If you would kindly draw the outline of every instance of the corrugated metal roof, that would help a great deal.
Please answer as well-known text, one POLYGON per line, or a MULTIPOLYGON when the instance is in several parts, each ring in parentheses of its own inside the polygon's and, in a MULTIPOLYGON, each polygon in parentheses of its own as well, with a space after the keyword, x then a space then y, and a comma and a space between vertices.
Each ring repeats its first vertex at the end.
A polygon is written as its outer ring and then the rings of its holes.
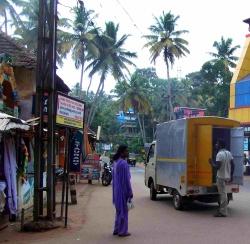
POLYGON ((24 121, 20 119, 9 115, 4 113, 0 112, 0 132, 5 132, 11 130, 17 129, 24 130, 29 130, 30 126, 24 121))

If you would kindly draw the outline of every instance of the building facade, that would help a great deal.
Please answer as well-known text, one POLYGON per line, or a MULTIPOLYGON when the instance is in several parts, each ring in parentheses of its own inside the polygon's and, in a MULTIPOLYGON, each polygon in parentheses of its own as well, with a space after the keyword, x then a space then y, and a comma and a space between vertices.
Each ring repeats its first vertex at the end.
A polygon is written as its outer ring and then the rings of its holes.
POLYGON ((120 132, 124 135, 129 138, 133 138, 133 137, 137 136, 138 132, 138 123, 137 117, 133 109, 129 109, 127 112, 121 111, 116 115, 117 117, 117 119, 120 125, 120 132))
POLYGON ((234 73, 230 86, 230 99, 229 118, 240 121, 242 126, 245 128, 245 134, 244 151, 250 151, 250 34, 247 34, 243 50, 234 73))

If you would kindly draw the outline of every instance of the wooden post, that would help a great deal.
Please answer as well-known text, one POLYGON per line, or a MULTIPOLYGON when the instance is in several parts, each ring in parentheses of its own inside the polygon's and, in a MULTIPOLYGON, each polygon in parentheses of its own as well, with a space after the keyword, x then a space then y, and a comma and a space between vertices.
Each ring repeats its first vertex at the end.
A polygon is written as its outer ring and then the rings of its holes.
POLYGON ((76 179, 74 174, 70 174, 69 181, 70 186, 71 202, 73 204, 77 204, 77 199, 76 184, 76 179))
MULTIPOLYGON (((68 219, 68 199, 69 183, 69 162, 70 164, 69 156, 67 157, 66 166, 66 199, 65 216, 65 228, 67 227, 68 219)), ((70 155, 71 147, 70 140, 71 142, 71 132, 68 128, 67 130, 69 130, 68 143, 68 155, 70 155)))
POLYGON ((65 191, 65 184, 67 179, 66 170, 67 170, 68 156, 69 140, 68 142, 69 138, 69 129, 67 128, 66 127, 65 143, 66 141, 65 146, 65 155, 64 166, 63 181, 62 192, 61 209, 61 218, 63 218, 64 209, 65 191))

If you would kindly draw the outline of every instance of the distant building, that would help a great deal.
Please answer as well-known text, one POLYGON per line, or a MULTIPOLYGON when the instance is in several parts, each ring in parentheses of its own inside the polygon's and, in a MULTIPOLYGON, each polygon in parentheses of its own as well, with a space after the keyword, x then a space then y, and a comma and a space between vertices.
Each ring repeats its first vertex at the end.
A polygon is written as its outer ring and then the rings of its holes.
POLYGON ((174 110, 175 116, 176 114, 176 119, 186 118, 199 117, 205 116, 205 113, 206 109, 197 108, 183 107, 175 107, 174 110))
POLYGON ((118 123, 120 124, 120 132, 126 136, 130 137, 134 137, 137 135, 138 131, 137 121, 137 117, 133 109, 129 109, 127 112, 121 111, 116 115, 118 123))

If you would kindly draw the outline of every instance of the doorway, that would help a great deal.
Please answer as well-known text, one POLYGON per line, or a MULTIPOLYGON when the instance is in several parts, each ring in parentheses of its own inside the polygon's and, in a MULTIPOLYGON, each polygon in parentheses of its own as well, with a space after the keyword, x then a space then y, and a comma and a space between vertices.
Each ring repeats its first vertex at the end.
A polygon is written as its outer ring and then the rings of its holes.
MULTIPOLYGON (((231 132, 230 128, 213 128, 212 141, 212 158, 214 162, 216 160, 216 156, 218 152, 218 150, 215 146, 217 141, 219 140, 223 140, 224 141, 226 145, 226 149, 230 151, 231 139, 231 132)), ((216 183, 216 180, 217 170, 213 168, 213 180, 212 178, 213 183, 216 183)))

